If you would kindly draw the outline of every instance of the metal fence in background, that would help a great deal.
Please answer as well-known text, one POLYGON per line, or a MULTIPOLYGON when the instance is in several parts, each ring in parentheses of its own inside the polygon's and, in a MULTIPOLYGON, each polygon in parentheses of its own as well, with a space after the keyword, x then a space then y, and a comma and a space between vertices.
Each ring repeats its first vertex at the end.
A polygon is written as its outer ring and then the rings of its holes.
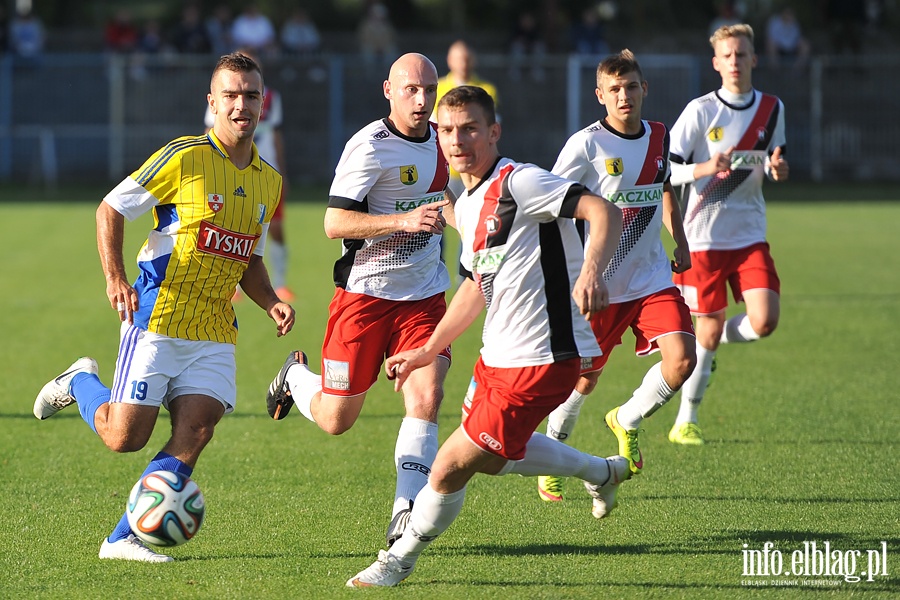
MULTIPOLYGON (((112 184, 137 168, 152 152, 177 136, 201 134, 213 57, 174 56, 139 59, 122 56, 68 54, 47 56, 38 64, 17 64, 8 56, 0 57, 0 180, 50 185, 104 181, 112 184)), ((900 179, 900 154, 894 150, 900 132, 894 118, 897 89, 900 85, 900 57, 817 57, 804 68, 758 68, 753 77, 757 88, 780 96, 785 105, 789 160, 794 178, 819 181, 900 179)), ((266 84, 281 92, 285 108, 286 176, 291 183, 328 184, 345 140, 363 125, 389 112, 381 87, 388 65, 367 65, 354 56, 327 55, 314 59, 268 60, 264 66, 266 84)), ((481 55, 478 74, 497 85, 503 132, 499 150, 517 159, 550 168, 569 134, 605 115, 593 93, 597 57, 548 57, 539 65, 516 66, 504 55, 481 55)), ((643 116, 672 125, 688 101, 718 87, 720 82, 707 57, 687 55, 645 55, 639 57, 650 87, 643 116)))

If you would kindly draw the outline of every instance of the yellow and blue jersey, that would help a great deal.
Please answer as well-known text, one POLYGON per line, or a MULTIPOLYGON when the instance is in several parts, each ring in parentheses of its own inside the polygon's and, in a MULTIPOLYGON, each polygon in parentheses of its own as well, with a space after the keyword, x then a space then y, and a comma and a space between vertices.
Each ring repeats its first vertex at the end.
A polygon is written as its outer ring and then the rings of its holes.
POLYGON ((158 334, 181 339, 236 343, 237 325, 231 301, 232 296, 253 254, 262 254, 267 228, 281 195, 282 176, 260 157, 254 145, 251 165, 242 170, 235 166, 212 131, 205 136, 177 138, 155 153, 136 171, 106 196, 103 200, 131 220, 152 209, 155 223, 137 257, 140 274, 134 286, 139 296, 139 309, 133 317, 136 326, 158 334))

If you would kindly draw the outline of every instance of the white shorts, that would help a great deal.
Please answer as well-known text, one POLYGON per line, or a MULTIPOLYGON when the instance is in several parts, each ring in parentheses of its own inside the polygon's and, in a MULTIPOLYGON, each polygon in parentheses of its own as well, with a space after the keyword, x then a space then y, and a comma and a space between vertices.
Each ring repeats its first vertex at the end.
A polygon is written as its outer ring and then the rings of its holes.
POLYGON ((226 413, 233 412, 236 401, 236 375, 235 348, 233 344, 219 342, 186 340, 159 335, 123 322, 120 334, 120 343, 110 402, 116 402, 169 408, 169 402, 180 396, 194 394, 209 396, 224 404, 226 413))

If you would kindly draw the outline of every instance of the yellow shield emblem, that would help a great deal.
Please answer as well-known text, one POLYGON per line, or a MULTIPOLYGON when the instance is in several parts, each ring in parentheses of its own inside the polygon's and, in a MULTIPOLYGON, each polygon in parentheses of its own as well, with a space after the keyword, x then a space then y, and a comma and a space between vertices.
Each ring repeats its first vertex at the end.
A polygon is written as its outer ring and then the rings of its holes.
POLYGON ((606 169, 608 174, 612 176, 620 176, 623 171, 623 160, 620 156, 615 158, 609 158, 605 160, 606 169))
POLYGON ((400 174, 400 178, 401 182, 405 185, 412 185, 418 182, 418 176, 417 169, 415 165, 407 165, 399 167, 400 174))
POLYGON ((714 127, 709 131, 708 135, 708 139, 713 142, 718 142, 722 140, 723 134, 723 127, 714 127))

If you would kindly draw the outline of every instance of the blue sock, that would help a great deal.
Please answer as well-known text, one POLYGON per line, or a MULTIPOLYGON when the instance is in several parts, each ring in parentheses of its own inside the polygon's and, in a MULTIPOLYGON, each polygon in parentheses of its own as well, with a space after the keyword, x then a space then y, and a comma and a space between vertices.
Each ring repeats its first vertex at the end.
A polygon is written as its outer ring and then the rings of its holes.
MULTIPOLYGON (((139 479, 150 473, 160 470, 164 470, 176 472, 188 477, 192 474, 193 468, 174 457, 164 452, 159 452, 151 461, 139 479)), ((128 522, 126 514, 123 513, 121 519, 107 539, 111 542, 115 542, 126 538, 133 533, 128 522)))
POLYGON ((100 405, 109 402, 111 391, 99 379, 94 373, 78 373, 72 379, 69 392, 76 399, 81 416, 95 433, 97 432, 94 422, 95 415, 100 405))

